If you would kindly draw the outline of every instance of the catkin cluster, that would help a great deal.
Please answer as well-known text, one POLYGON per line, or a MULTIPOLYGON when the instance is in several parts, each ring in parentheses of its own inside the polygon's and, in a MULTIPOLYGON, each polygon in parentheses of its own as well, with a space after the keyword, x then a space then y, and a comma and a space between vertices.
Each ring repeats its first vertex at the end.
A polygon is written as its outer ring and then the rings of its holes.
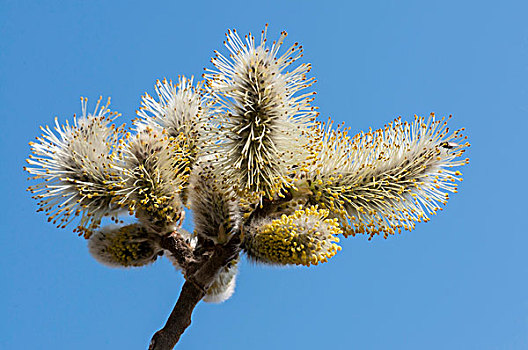
MULTIPOLYGON (((315 80, 309 76, 310 64, 300 62, 304 48, 297 43, 283 47, 287 34, 283 31, 277 40, 268 42, 266 25, 258 41, 251 33, 241 38, 234 29, 226 33, 225 53, 216 51, 201 81, 181 77, 174 83, 165 79, 155 83, 155 95, 144 94, 132 128, 114 125, 119 114, 99 101, 92 112, 88 111, 86 98, 81 99, 81 115, 61 126, 56 119, 54 128, 42 127, 43 134, 30 144, 31 152, 26 169, 36 181, 29 189, 48 219, 61 228, 75 221, 75 230, 89 240, 89 252, 101 263, 111 266, 143 266, 163 255, 160 239, 169 235, 180 235, 196 253, 207 255, 215 245, 227 244, 236 236, 242 250, 253 262, 277 265, 315 265, 327 261, 339 251, 339 237, 359 234, 388 236, 415 228, 416 222, 425 222, 443 206, 462 180, 459 168, 469 162, 461 156, 469 145, 462 129, 451 132, 447 125, 450 118, 416 117, 411 121, 397 119, 380 129, 351 135, 350 129, 319 121, 311 87, 315 80), (186 208, 193 213, 194 232, 188 233, 181 228, 186 208), (106 220, 114 220, 114 225, 100 228, 106 220)), ((207 292, 206 301, 219 302, 229 298, 234 290, 239 257, 221 270, 207 292)))

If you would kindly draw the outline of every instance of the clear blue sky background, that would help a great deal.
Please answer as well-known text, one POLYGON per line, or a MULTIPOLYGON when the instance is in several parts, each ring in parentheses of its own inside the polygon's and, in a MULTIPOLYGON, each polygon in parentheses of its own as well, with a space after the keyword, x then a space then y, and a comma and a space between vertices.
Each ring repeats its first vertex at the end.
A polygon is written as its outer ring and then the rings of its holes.
POLYGON ((305 46, 305 61, 312 63, 321 114, 351 126, 353 131, 382 126, 398 115, 409 121, 414 114, 453 114, 452 127, 466 127, 472 144, 463 184, 444 211, 414 231, 387 240, 359 237, 342 240, 343 250, 328 263, 314 268, 271 268, 242 263, 236 295, 222 305, 200 304, 179 346, 190 349, 528 349, 528 232, 526 222, 527 197, 528 33, 526 2, 446 1, 328 1, 210 1, 0 1, 0 70, 1 228, 0 349, 145 349, 153 332, 162 327, 181 289, 182 277, 164 260, 144 269, 116 270, 97 264, 88 254, 85 241, 70 231, 55 229, 36 208, 36 204, 25 191, 28 184, 22 168, 30 149, 27 143, 39 133, 38 125, 51 123, 56 115, 62 120, 79 112, 79 96, 87 96, 93 104, 99 95, 111 96, 113 105, 128 123, 139 105, 140 94, 152 90, 155 79, 183 74, 200 76, 215 49, 221 49, 226 28, 258 32, 269 22, 271 39, 283 28, 290 33, 289 44, 298 41, 305 46))

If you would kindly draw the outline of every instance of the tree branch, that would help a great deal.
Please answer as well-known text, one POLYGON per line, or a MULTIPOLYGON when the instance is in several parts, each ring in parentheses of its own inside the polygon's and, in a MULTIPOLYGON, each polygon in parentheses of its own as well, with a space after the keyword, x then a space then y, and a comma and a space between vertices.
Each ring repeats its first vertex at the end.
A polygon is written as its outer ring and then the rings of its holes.
MULTIPOLYGON (((191 323, 191 316, 194 309, 197 304, 201 300, 221 269, 238 256, 240 249, 240 238, 239 234, 235 234, 227 244, 214 246, 213 254, 207 259, 205 255, 203 259, 194 262, 197 264, 188 270, 196 271, 190 274, 185 274, 186 281, 183 286, 179 298, 164 327, 155 333, 150 343, 149 350, 172 350, 185 330, 191 323)), ((167 249, 172 252, 175 248, 167 249)), ((186 267, 191 267, 188 263, 186 267)), ((175 240, 175 244, 179 241, 175 240)))
POLYGON ((189 243, 176 231, 169 235, 161 237, 159 241, 160 246, 165 250, 169 251, 183 271, 186 271, 189 265, 193 263, 195 259, 194 260, 193 250, 189 243))
POLYGON ((194 309, 198 302, 202 299, 205 294, 205 291, 201 289, 194 283, 186 281, 183 286, 178 300, 167 321, 164 327, 155 333, 150 343, 149 350, 168 350, 174 347, 187 327, 191 324, 191 316, 194 309))
MULTIPOLYGON (((171 350, 176 345, 186 328, 190 326, 192 313, 197 304, 205 295, 207 290, 214 281, 220 270, 231 261, 238 257, 241 247, 240 232, 235 233, 229 241, 222 245, 213 245, 211 240, 200 240, 194 251, 180 234, 175 232, 162 238, 160 242, 161 247, 167 250, 171 253, 182 268, 186 281, 183 286, 179 297, 164 327, 155 333, 150 343, 149 350, 171 350)), ((258 218, 266 215, 273 208, 280 204, 291 200, 291 194, 288 190, 284 196, 272 201, 266 201, 254 211, 246 221, 246 225, 258 218)))

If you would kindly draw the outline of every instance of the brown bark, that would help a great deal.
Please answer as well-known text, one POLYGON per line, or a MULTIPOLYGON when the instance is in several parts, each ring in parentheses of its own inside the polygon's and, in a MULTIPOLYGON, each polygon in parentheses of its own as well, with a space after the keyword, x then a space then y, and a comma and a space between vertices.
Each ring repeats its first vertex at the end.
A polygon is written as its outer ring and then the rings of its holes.
POLYGON ((185 330, 191 323, 191 316, 194 309, 198 302, 202 299, 205 294, 203 290, 199 288, 193 283, 186 281, 183 286, 179 298, 168 319, 164 327, 155 333, 150 343, 149 350, 164 350, 172 349, 176 344, 185 330))
MULTIPOLYGON (((238 232, 224 245, 214 245, 211 241, 200 239, 194 251, 185 241, 182 236, 177 233, 166 236, 161 240, 160 245, 172 254, 182 268, 186 280, 183 286, 179 297, 164 327, 155 333, 150 343, 149 350, 171 350, 176 345, 186 328, 190 326, 192 313, 197 304, 201 300, 221 269, 237 257, 241 249, 240 232, 238 232)), ((246 220, 245 224, 249 224, 253 220, 266 215, 270 210, 278 205, 291 199, 291 195, 288 191, 284 196, 272 201, 267 201, 253 211, 252 215, 246 220)))
MULTIPOLYGON (((191 323, 191 316, 194 309, 197 304, 204 296, 208 288, 213 282, 221 268, 237 257, 240 250, 240 239, 237 233, 226 245, 215 245, 211 256, 207 258, 208 255, 203 255, 201 259, 190 262, 187 260, 187 272, 192 271, 194 272, 185 274, 186 281, 183 286, 179 297, 164 327, 154 334, 150 343, 149 350, 172 350, 185 330, 191 323)), ((174 245, 169 251, 176 250, 174 245)), ((173 243, 177 243, 176 239, 173 243)))
POLYGON ((183 271, 186 271, 189 265, 193 263, 194 261, 193 249, 185 240, 181 235, 175 232, 167 236, 161 238, 159 243, 161 247, 169 251, 183 271))

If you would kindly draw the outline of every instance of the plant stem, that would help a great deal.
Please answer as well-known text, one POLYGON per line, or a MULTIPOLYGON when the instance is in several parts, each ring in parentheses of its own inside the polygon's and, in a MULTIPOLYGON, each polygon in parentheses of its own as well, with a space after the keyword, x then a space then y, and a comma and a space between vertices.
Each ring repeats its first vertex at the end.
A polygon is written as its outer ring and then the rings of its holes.
POLYGON ((240 249, 240 238, 239 234, 235 234, 230 241, 223 245, 216 245, 212 254, 208 259, 204 256, 196 262, 197 266, 190 269, 196 272, 186 276, 186 281, 183 286, 179 297, 164 327, 155 333, 150 343, 149 350, 172 350, 185 330, 191 323, 191 316, 194 309, 198 303, 204 296, 207 290, 213 282, 221 269, 231 261, 238 257, 240 249))

